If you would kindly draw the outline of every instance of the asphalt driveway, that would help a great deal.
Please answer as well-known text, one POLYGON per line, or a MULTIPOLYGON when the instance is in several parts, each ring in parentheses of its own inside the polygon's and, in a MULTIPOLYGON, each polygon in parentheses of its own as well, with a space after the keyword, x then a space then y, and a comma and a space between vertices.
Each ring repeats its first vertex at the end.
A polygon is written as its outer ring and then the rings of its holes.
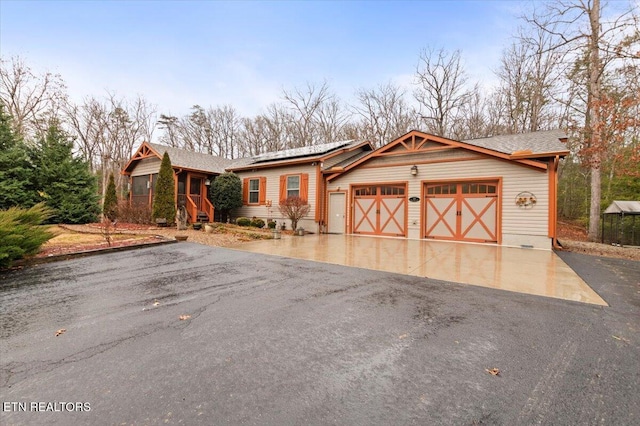
POLYGON ((560 256, 611 306, 605 307, 376 271, 182 243, 49 264, 0 275, 0 424, 254 424, 259 425, 322 424, 368 425, 375 424, 638 424, 640 414, 640 262, 599 258, 565 253, 560 256))

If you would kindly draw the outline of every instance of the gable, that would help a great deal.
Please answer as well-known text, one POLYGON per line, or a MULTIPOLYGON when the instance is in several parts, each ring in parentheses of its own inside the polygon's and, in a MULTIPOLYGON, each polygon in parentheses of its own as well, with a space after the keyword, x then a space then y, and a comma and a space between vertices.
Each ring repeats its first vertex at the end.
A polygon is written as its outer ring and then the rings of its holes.
MULTIPOLYGON (((355 162, 328 177, 329 182, 343 173, 347 173, 357 167, 375 167, 375 164, 390 164, 394 162, 418 160, 429 161, 439 161, 461 159, 471 159, 486 156, 541 170, 547 170, 547 162, 529 158, 529 156, 518 158, 508 153, 496 151, 483 146, 471 144, 471 141, 462 142, 413 130, 355 162)), ((553 154, 562 155, 561 151, 553 154)), ((519 134, 517 138, 522 139, 519 134)))

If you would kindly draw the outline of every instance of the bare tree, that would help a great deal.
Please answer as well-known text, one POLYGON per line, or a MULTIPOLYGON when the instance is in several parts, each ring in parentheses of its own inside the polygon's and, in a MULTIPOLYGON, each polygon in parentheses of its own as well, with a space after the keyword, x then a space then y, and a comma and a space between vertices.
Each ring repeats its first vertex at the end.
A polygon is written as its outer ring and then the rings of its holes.
POLYGON ((212 130, 212 140, 214 147, 214 153, 219 156, 231 159, 238 157, 237 141, 240 127, 240 117, 237 111, 230 104, 209 109, 207 113, 210 119, 212 130))
POLYGON ((589 238, 594 241, 598 238, 601 198, 601 166, 607 145, 601 134, 602 122, 601 109, 597 106, 602 102, 603 94, 602 83, 606 70, 617 62, 627 59, 638 60, 640 33, 638 29, 638 20, 637 11, 633 5, 621 12, 609 9, 612 19, 603 19, 603 12, 601 8, 600 0, 561 0, 553 3, 545 3, 544 11, 525 18, 528 23, 552 36, 553 40, 547 50, 560 51, 573 56, 575 63, 582 61, 585 72, 586 97, 581 155, 584 163, 590 168, 590 183, 589 238))
POLYGON ((509 48, 503 51, 500 66, 496 73, 500 80, 501 99, 504 103, 506 126, 508 133, 516 133, 529 132, 557 127, 559 110, 554 100, 558 93, 563 93, 559 88, 559 82, 562 72, 561 64, 563 53, 557 50, 550 49, 554 40, 548 33, 538 28, 534 28, 528 34, 521 30, 519 37, 509 48))
POLYGON ((0 99, 11 117, 14 131, 27 139, 43 132, 47 129, 50 121, 57 119, 60 106, 66 98, 66 87, 61 76, 50 72, 36 75, 28 65, 19 57, 14 57, 9 60, 0 59, 0 99))
POLYGON ((405 102, 405 92, 398 86, 389 82, 372 89, 359 89, 356 93, 357 104, 352 107, 353 114, 359 118, 357 125, 359 136, 370 141, 375 147, 379 147, 411 130, 416 124, 416 112, 405 102))
POLYGON ((283 98, 288 109, 291 114, 293 119, 289 124, 292 139, 291 148, 297 147, 308 146, 323 142, 319 140, 317 128, 319 114, 325 104, 336 98, 329 92, 329 88, 326 81, 319 86, 308 82, 304 88, 297 87, 292 90, 283 90, 283 98))
POLYGON ((419 62, 416 68, 416 83, 418 87, 413 93, 420 106, 420 114, 426 124, 427 131, 440 136, 448 136, 461 111, 470 100, 473 92, 467 88, 468 77, 462 66, 459 49, 450 53, 443 49, 435 50, 429 47, 421 52, 419 62))
POLYGON ((179 130, 180 123, 178 117, 170 115, 160 114, 160 117, 157 123, 159 129, 163 131, 163 133, 160 137, 160 141, 164 144, 173 147, 180 147, 181 144, 179 134, 180 128, 179 130))

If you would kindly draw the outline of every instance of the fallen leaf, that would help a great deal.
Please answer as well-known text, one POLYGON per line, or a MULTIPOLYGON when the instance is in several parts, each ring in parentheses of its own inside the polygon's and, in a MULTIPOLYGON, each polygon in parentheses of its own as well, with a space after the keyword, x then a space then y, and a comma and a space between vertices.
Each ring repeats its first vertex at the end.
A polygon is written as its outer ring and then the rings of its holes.
POLYGON ((57 330, 55 334, 56 338, 57 337, 61 335, 66 332, 66 329, 62 328, 62 329, 57 330))
POLYGON ((490 374, 495 376, 499 376, 500 374, 500 370, 497 368, 493 368, 491 369, 486 369, 486 371, 490 374))
POLYGON ((180 317, 179 315, 179 320, 187 320, 191 318, 191 315, 181 315, 180 317))
POLYGON ((153 306, 158 306, 160 303, 156 300, 155 302, 154 300, 153 306))
POLYGON ((620 337, 613 335, 611 336, 615 339, 623 342, 629 344, 630 342, 629 340, 623 337, 620 337))
POLYGON ((409 336, 408 335, 408 334, 407 335, 406 333, 401 335, 400 334, 399 339, 404 339, 409 336))

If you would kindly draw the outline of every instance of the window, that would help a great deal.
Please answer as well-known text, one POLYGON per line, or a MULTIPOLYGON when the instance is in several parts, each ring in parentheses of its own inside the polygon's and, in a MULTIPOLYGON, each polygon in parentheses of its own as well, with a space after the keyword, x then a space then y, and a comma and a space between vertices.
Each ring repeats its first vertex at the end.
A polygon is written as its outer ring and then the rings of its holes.
POLYGON ((258 204, 259 202, 259 196, 260 190, 259 179, 255 178, 257 179, 250 179, 249 182, 249 201, 248 199, 249 204, 258 204))
POLYGON ((249 178, 243 178, 243 205, 264 205, 266 201, 266 177, 253 177, 249 178))
POLYGON ((300 176, 298 175, 294 175, 292 176, 288 176, 287 179, 287 191, 286 189, 287 198, 292 196, 296 196, 299 197, 300 195, 300 176))
POLYGON ((308 200, 309 180, 309 175, 305 172, 300 174, 289 174, 280 176, 279 197, 279 202, 281 203, 289 197, 296 196, 306 201, 308 200))

